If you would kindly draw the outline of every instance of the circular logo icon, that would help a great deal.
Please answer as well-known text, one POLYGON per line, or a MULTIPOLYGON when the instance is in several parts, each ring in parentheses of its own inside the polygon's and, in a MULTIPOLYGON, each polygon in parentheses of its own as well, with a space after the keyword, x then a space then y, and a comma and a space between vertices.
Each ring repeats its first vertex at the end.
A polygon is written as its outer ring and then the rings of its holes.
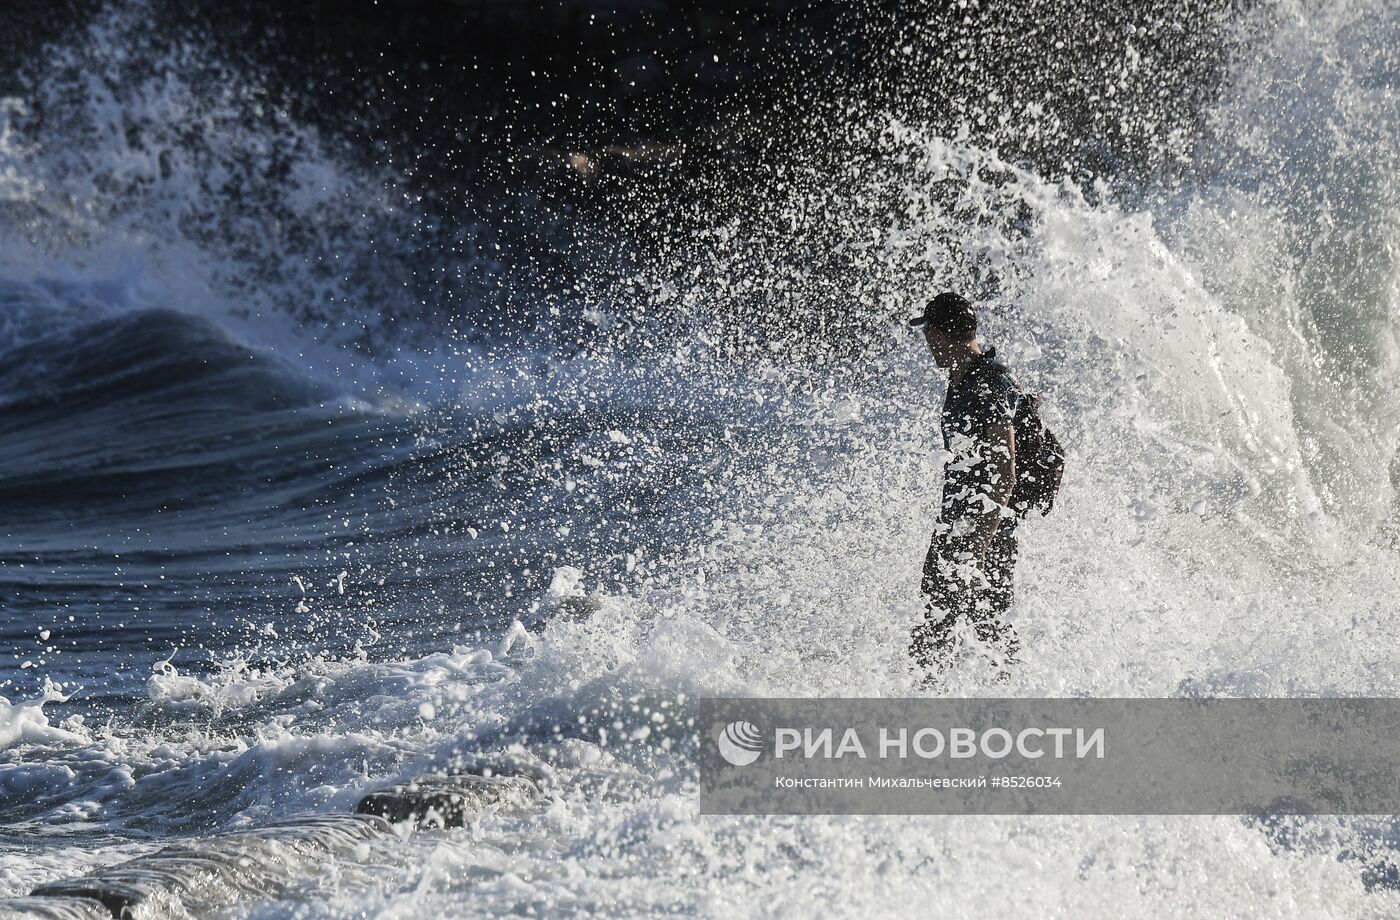
POLYGON ((751 764, 756 761, 762 752, 762 743, 760 730, 749 721, 735 721, 728 724, 716 739, 721 756, 729 763, 735 766, 743 766, 751 764))

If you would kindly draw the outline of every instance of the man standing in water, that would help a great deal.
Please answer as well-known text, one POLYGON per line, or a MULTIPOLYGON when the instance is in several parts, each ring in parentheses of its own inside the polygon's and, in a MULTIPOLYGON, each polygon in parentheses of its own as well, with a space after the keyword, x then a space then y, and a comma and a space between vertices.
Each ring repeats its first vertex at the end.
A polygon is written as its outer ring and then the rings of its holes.
POLYGON ((969 631, 998 668, 998 678, 1005 679, 1020 647, 1013 626, 1005 618, 1012 599, 1016 541, 1012 494, 1017 482, 1016 422, 1021 393, 992 348, 984 351, 977 340, 977 315, 971 303, 960 294, 945 292, 933 298, 909 325, 920 328, 938 367, 947 371, 949 379, 941 419, 943 445, 947 456, 939 517, 923 567, 922 592, 927 604, 924 619, 912 630, 910 650, 915 662, 923 669, 925 682, 934 684, 951 663, 959 645, 969 631))

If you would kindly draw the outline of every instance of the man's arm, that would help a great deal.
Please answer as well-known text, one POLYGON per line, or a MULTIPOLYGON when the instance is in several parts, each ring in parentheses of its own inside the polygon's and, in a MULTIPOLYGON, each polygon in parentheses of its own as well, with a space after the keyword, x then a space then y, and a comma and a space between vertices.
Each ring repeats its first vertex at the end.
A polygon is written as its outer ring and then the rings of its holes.
POLYGON ((972 537, 973 551, 979 563, 984 559, 1005 511, 1008 509, 1016 481, 1016 465, 1014 429, 1010 424, 990 426, 985 433, 988 455, 990 483, 985 512, 979 516, 972 537))

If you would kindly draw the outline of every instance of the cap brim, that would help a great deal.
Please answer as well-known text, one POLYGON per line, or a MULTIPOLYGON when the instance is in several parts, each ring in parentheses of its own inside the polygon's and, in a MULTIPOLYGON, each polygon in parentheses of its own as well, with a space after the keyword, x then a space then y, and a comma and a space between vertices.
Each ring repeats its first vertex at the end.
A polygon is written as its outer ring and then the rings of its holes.
POLYGON ((921 327, 927 324, 928 321, 926 317, 919 316, 908 320, 908 325, 911 327, 921 327))

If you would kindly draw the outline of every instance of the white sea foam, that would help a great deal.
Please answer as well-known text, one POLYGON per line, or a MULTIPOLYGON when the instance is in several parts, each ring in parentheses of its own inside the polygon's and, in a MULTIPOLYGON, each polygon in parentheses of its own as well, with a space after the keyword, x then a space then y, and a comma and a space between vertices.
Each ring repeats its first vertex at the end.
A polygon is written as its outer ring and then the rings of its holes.
MULTIPOLYGON (((198 678, 167 661, 152 674, 143 726, 51 727, 39 701, 0 705, 0 740, 43 753, 0 774, 33 797, 76 786, 59 816, 99 822, 107 809, 146 827, 185 829, 201 808, 246 825, 308 809, 346 809, 362 791, 428 769, 505 755, 550 775, 552 804, 530 818, 489 815, 472 829, 404 844, 378 887, 328 885, 302 901, 231 907, 249 916, 381 916, 534 913, 761 915, 1391 915, 1395 892, 1364 893, 1355 853, 1384 826, 1328 820, 1317 846, 1288 846, 1239 818, 700 818, 679 727, 666 714, 704 694, 885 696, 916 693, 904 652, 934 500, 937 378, 915 340, 893 333, 856 375, 832 364, 828 378, 770 356, 733 375, 729 408, 771 421, 772 432, 707 531, 689 534, 680 558, 633 552, 629 590, 590 590, 595 574, 562 563, 538 603, 549 625, 407 661, 310 660, 259 669, 237 662, 198 678)), ((900 216, 838 200, 852 226, 900 243, 869 251, 867 293, 891 280, 890 253, 953 250, 1002 270, 1005 284, 986 330, 1026 385, 1041 390, 1071 450, 1068 480, 1053 516, 1024 525, 1015 616, 1025 659, 1008 686, 992 685, 972 662, 952 676, 956 695, 1395 695, 1400 667, 1389 613, 1400 600, 1394 493, 1397 277, 1395 10, 1345 3, 1329 9, 1280 7, 1278 31, 1238 65, 1195 185, 1118 198, 1048 181, 972 145, 888 120, 868 128, 901 169, 866 176, 870 201, 902 200, 900 216), (988 220, 970 224, 927 190, 949 178, 988 220), (1322 162, 1337 195, 1308 190, 1322 162), (1011 233, 1002 217, 1014 213, 1031 227, 1011 233)), ((38 870, 0 873, 6 893, 88 863, 51 854, 38 870)), ((604 391, 636 369, 583 361, 564 373, 604 391)), ((718 307, 731 287, 723 253, 692 296, 718 307)), ((491 392, 545 389, 539 378, 502 372, 491 392)), ((704 371, 705 348, 672 354, 670 372, 704 371)), ((608 428, 598 437, 617 447, 644 445, 646 438, 608 428)), ((459 384, 470 399, 483 378, 459 384)))
POLYGON ((19 744, 51 746, 67 746, 83 744, 90 739, 79 730, 70 730, 51 724, 43 711, 43 705, 68 698, 57 688, 47 684, 44 694, 39 699, 12 703, 0 696, 0 751, 19 744))

